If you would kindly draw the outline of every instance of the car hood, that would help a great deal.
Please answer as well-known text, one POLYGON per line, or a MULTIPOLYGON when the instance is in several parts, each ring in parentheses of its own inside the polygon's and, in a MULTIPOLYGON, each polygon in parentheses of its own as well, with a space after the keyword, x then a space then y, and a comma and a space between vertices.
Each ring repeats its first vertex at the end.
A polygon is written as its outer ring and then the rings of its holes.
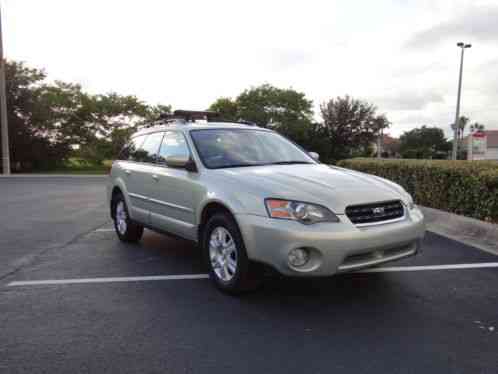
POLYGON ((378 177, 341 168, 332 167, 321 164, 307 165, 275 165, 224 169, 216 170, 218 177, 238 186, 239 191, 256 195, 262 198, 278 198, 301 201, 319 204, 327 207, 337 214, 343 214, 348 205, 362 204, 397 199, 408 202, 409 197, 400 186, 378 177))

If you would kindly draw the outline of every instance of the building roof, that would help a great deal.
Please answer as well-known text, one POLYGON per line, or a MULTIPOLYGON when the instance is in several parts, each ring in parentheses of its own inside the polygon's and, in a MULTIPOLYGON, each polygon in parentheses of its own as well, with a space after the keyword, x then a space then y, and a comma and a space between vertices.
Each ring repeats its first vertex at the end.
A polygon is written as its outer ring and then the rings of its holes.
POLYGON ((384 134, 382 140, 384 145, 390 145, 394 143, 398 143, 399 141, 399 139, 398 138, 394 138, 387 134, 384 134))

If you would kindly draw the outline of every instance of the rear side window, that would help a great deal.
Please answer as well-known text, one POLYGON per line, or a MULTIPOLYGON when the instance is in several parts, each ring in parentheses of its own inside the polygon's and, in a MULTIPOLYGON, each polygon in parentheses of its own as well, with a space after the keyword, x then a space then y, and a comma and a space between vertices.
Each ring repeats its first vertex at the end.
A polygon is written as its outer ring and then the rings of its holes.
POLYGON ((181 156, 188 157, 190 156, 190 152, 184 136, 183 134, 179 132, 170 131, 165 133, 159 152, 158 161, 164 163, 166 158, 170 156, 181 156))
POLYGON ((119 160, 124 160, 135 161, 137 155, 136 154, 142 145, 145 139, 145 135, 141 135, 143 136, 138 136, 131 139, 130 143, 125 146, 121 152, 119 156, 119 160))
POLYGON ((156 133, 152 133, 147 136, 143 144, 140 148, 141 152, 138 155, 139 159, 135 161, 143 162, 152 163, 157 161, 157 156, 161 142, 163 138, 164 132, 158 132, 156 133))

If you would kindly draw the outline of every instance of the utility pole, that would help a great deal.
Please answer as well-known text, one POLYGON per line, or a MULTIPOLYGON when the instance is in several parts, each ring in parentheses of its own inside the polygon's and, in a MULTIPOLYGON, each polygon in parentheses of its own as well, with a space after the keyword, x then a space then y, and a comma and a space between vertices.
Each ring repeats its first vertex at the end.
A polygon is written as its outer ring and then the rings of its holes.
POLYGON ((1 17, 1 8, 0 11, 0 125, 1 129, 2 149, 2 166, 3 174, 8 175, 10 174, 10 161, 9 146, 8 127, 7 112, 6 95, 5 72, 5 64, 3 52, 3 39, 1 17))
POLYGON ((457 159, 458 147, 459 119, 460 119, 460 100, 461 96, 462 74, 463 70, 464 50, 471 47, 471 44, 467 44, 460 42, 456 45, 461 48, 461 52, 460 67, 459 74, 458 89, 457 98, 456 113, 454 125, 454 135, 453 144, 452 159, 455 160, 457 159))

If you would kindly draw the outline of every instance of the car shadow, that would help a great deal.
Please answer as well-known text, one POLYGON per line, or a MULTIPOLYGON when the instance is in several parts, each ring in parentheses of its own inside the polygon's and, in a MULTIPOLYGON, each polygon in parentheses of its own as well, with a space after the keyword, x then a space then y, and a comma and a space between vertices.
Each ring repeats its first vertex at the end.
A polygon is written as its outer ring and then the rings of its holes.
MULTIPOLYGON (((288 307, 293 305, 300 310, 304 307, 317 306, 325 304, 334 306, 359 304, 388 304, 398 302, 400 295, 419 298, 418 292, 408 290, 406 284, 398 282, 393 274, 381 273, 350 273, 338 274, 328 277, 304 278, 284 277, 274 272, 264 275, 263 283, 259 288, 236 297, 224 295, 209 282, 205 281, 206 292, 218 294, 222 297, 235 300, 239 303, 249 305, 280 305, 284 302, 288 307)), ((135 257, 134 266, 144 266, 145 274, 167 275, 172 274, 193 274, 206 273, 207 269, 203 261, 201 253, 195 244, 186 240, 166 236, 148 231, 142 240, 139 252, 134 246, 130 246, 129 250, 135 257)))

